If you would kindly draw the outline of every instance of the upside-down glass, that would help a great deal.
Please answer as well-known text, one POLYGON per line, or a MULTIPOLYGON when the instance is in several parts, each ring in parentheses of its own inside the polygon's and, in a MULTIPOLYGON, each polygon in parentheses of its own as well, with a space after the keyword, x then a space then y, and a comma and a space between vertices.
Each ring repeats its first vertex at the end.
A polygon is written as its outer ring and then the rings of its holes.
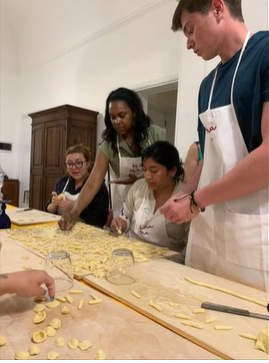
POLYGON ((46 256, 45 265, 45 271, 54 279, 55 283, 55 291, 58 292, 65 291, 69 289, 73 286, 74 282, 73 276, 73 272, 71 260, 69 253, 62 251, 52 251, 46 256))
POLYGON ((131 250, 123 248, 118 249, 114 250, 110 259, 109 263, 106 277, 108 281, 114 284, 119 285, 129 285, 135 282, 135 278, 133 276, 133 270, 135 263, 134 255, 131 250))

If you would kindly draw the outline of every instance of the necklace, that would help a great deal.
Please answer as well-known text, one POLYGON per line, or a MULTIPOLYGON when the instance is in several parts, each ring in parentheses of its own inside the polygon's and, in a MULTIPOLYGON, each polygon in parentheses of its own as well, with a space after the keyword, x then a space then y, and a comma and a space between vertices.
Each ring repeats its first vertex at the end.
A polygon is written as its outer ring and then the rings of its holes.
POLYGON ((132 138, 131 142, 128 142, 126 139, 125 141, 129 148, 131 148, 133 144, 133 139, 132 138))

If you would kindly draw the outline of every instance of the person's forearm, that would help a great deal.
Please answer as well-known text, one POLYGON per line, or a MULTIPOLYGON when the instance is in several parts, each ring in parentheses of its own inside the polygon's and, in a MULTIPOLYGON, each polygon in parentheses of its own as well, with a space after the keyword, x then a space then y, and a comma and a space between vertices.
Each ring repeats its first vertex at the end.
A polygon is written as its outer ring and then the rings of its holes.
POLYGON ((179 193, 182 195, 185 194, 189 193, 193 191, 197 190, 198 185, 200 177, 202 170, 203 165, 203 161, 201 161, 198 166, 194 174, 191 178, 181 189, 179 193))
POLYGON ((232 170, 219 179, 202 188, 195 192, 195 199, 197 204, 202 208, 212 204, 223 202, 250 194, 268 185, 268 147, 262 146, 252 152, 235 166, 232 170))
POLYGON ((0 296, 6 294, 6 293, 10 293, 9 289, 10 289, 8 278, 8 275, 6 274, 0 274, 0 296))
POLYGON ((50 214, 51 213, 55 214, 57 210, 57 208, 58 206, 51 203, 47 206, 47 210, 50 214))

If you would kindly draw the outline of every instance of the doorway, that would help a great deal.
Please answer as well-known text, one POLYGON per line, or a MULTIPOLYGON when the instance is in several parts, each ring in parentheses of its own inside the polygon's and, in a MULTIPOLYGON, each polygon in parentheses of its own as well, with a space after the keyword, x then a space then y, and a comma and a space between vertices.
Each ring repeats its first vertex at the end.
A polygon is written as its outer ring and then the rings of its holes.
POLYGON ((175 128, 176 122, 177 102, 178 82, 174 82, 169 84, 153 87, 137 91, 138 94, 142 100, 145 111, 152 120, 153 124, 166 129, 167 140, 173 144, 175 143, 175 128))

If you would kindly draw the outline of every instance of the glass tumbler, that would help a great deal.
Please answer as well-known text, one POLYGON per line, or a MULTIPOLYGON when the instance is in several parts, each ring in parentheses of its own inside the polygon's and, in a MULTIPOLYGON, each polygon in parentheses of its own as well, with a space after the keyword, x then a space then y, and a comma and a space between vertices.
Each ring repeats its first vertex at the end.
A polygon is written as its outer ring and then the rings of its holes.
POLYGON ((74 282, 72 265, 71 261, 70 254, 64 251, 52 251, 46 256, 45 263, 45 271, 54 279, 55 283, 55 292, 65 291, 69 289, 73 286, 74 282))
POLYGON ((119 285, 129 285, 135 282, 135 278, 133 276, 133 270, 135 263, 134 255, 131 250, 123 248, 118 249, 114 250, 110 259, 109 263, 106 277, 108 281, 114 284, 119 285))

